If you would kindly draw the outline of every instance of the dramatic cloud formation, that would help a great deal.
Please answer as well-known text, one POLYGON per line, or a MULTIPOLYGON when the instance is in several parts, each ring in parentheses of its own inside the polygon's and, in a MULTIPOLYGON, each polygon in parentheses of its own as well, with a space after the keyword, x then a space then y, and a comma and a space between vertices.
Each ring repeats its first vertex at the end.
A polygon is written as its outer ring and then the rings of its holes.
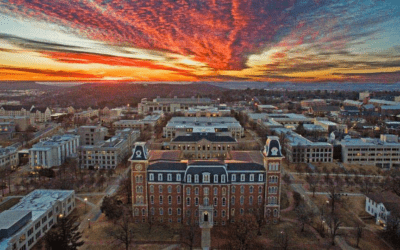
POLYGON ((397 81, 400 70, 400 32, 397 28, 400 23, 400 2, 396 0, 264 0, 148 0, 144 1, 110 0, 0 0, 0 80, 98 80, 111 79, 151 81, 244 80, 277 81, 354 81, 367 82, 371 81, 388 82, 397 81))

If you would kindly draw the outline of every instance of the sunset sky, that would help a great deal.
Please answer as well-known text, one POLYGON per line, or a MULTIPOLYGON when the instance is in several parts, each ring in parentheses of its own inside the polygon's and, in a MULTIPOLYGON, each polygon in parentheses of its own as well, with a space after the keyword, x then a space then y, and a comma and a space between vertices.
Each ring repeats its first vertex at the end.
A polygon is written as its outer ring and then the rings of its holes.
POLYGON ((339 82, 400 82, 400 0, 189 0, 0 0, 0 80, 65 81, 121 80, 128 81, 248 81, 339 82))

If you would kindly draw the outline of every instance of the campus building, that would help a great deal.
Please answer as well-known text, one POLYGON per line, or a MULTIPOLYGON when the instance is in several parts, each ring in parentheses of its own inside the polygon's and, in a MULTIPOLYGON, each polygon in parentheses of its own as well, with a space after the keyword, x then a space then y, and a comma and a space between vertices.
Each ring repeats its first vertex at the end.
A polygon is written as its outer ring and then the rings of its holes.
POLYGON ((57 220, 60 215, 67 216, 71 213, 76 206, 75 199, 75 192, 72 190, 49 190, 37 189, 32 192, 21 199, 20 202, 4 212, 0 213, 0 249, 5 250, 31 250, 37 242, 48 232, 53 225, 57 223, 57 220))
POLYGON ((294 132, 289 129, 278 129, 274 129, 275 132, 284 136, 286 141, 283 146, 285 150, 287 159, 292 163, 301 163, 324 162, 333 162, 333 145, 329 143, 325 142, 315 142, 311 141, 304 137, 294 132))
POLYGON ((77 150, 79 146, 79 135, 65 134, 61 136, 54 136, 51 138, 42 139, 41 141, 33 145, 29 150, 29 163, 32 168, 35 167, 50 168, 54 166, 59 166, 66 161, 67 158, 76 156, 77 150))
POLYGON ((77 133, 80 137, 80 145, 93 145, 98 143, 99 142, 104 141, 104 139, 108 132, 107 128, 106 128, 99 126, 81 126, 77 129, 77 133))
POLYGON ((397 135, 393 135, 381 134, 380 139, 372 138, 364 138, 358 139, 347 137, 339 142, 338 142, 341 146, 342 158, 342 162, 352 164, 371 165, 375 165, 378 167, 384 168, 399 167, 400 165, 400 145, 397 135))
POLYGON ((158 97, 148 102, 147 98, 143 98, 138 105, 138 113, 141 114, 150 113, 154 111, 172 112, 176 112, 179 110, 187 110, 191 107, 200 106, 209 106, 216 103, 209 98, 195 98, 194 96, 190 98, 177 98, 176 96, 173 98, 162 98, 158 97))
POLYGON ((31 120, 37 123, 39 123, 46 122, 51 120, 51 114, 52 114, 51 110, 47 107, 24 106, 20 105, 4 105, 0 107, 0 116, 28 116, 32 119, 31 120))
POLYGON ((130 159, 132 174, 132 192, 133 214, 136 222, 157 221, 163 223, 183 223, 188 224, 194 222, 198 225, 205 221, 209 221, 214 225, 228 225, 237 221, 246 214, 258 211, 268 220, 278 223, 280 211, 281 162, 283 158, 280 144, 277 137, 272 136, 267 139, 263 153, 259 152, 262 164, 250 161, 184 161, 150 160, 152 152, 148 152, 144 143, 137 143, 130 159))
POLYGON ((227 158, 230 151, 236 149, 239 143, 233 137, 229 136, 221 136, 214 133, 192 133, 187 135, 178 136, 171 141, 168 145, 166 149, 177 150, 181 150, 182 154, 191 159, 216 159, 227 158))
POLYGON ((0 147, 0 171, 1 169, 10 168, 14 168, 18 166, 19 162, 18 152, 17 148, 11 147, 6 147, 4 148, 0 147))
POLYGON ((121 163, 123 159, 129 155, 134 145, 134 143, 140 135, 140 131, 129 129, 122 129, 124 130, 117 131, 115 136, 105 141, 101 141, 94 145, 84 145, 80 147, 80 152, 79 156, 80 164, 81 168, 94 169, 115 169, 117 165, 121 163))
POLYGON ((186 133, 192 133, 196 129, 201 128, 205 130, 210 129, 214 129, 215 132, 226 130, 230 131, 232 137, 239 138, 244 136, 244 129, 236 119, 232 117, 186 117, 173 117, 167 124, 163 129, 163 136, 167 138, 175 138, 177 135, 177 131, 186 130, 186 133))

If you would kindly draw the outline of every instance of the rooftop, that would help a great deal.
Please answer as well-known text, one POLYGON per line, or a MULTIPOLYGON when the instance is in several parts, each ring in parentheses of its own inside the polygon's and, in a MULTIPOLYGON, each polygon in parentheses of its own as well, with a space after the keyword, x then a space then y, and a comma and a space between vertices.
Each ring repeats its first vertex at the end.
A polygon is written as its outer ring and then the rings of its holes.
POLYGON ((46 210, 50 208, 56 201, 64 199, 75 192, 71 190, 54 190, 36 189, 21 199, 20 202, 13 206, 10 210, 34 210, 32 211, 41 210, 46 210))
POLYGON ((190 135, 184 136, 178 136, 171 141, 174 142, 197 142, 203 139, 213 142, 236 142, 236 140, 230 136, 219 136, 214 133, 191 133, 190 135))

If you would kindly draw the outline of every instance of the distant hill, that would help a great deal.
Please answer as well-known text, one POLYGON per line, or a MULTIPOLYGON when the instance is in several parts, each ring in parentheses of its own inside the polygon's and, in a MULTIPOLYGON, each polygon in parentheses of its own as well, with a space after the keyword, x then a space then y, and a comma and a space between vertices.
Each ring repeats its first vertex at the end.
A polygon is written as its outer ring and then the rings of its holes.
POLYGON ((40 84, 33 82, 4 82, 0 81, 0 90, 20 90, 35 89, 45 91, 59 90, 58 89, 62 88, 62 86, 52 85, 48 85, 40 84))
POLYGON ((111 107, 115 107, 128 104, 128 103, 136 105, 143 98, 147 98, 152 99, 158 96, 163 97, 189 97, 193 96, 210 97, 216 97, 227 89, 220 87, 202 83, 182 84, 163 84, 159 83, 153 84, 141 84, 119 83, 115 84, 111 83, 89 83, 81 85, 64 88, 59 88, 32 102, 36 102, 45 103, 50 106, 59 106, 63 107, 72 106, 77 108, 94 107, 102 107, 106 106, 111 107))

